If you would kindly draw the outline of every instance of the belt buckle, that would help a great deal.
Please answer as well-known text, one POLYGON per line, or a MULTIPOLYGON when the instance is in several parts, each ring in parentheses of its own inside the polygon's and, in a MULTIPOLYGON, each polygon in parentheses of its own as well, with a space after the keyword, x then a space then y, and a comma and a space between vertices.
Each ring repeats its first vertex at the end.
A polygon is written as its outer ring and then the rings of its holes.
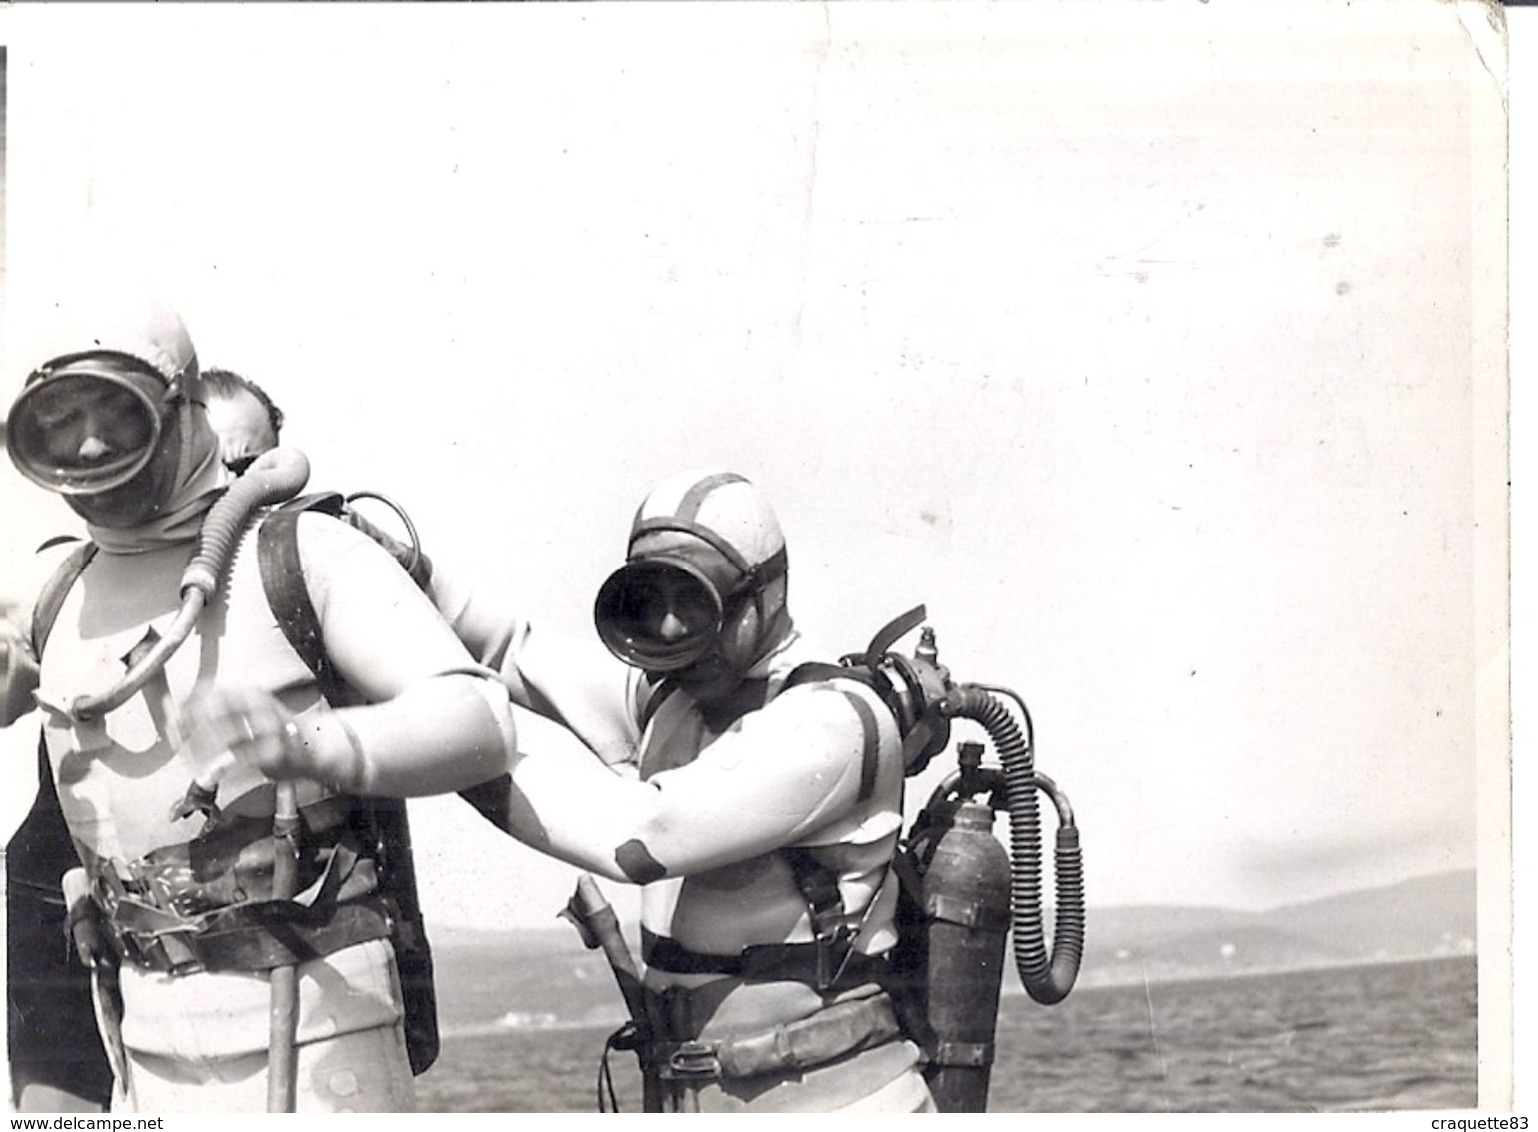
POLYGON ((669 1076, 680 1078, 708 1078, 720 1076, 721 1066, 715 1045, 696 1041, 686 1041, 669 1054, 667 1061, 669 1076))

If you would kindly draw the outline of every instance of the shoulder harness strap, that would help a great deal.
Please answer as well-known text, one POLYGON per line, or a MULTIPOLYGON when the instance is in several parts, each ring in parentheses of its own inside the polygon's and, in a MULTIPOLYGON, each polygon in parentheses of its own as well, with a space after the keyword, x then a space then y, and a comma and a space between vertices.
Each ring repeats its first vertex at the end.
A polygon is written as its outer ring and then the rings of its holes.
MULTIPOLYGON (((816 987, 825 991, 838 982, 854 954, 855 932, 844 923, 845 907, 836 870, 818 860, 811 848, 790 847, 779 851, 789 866, 799 892, 806 903, 816 949, 816 987)), ((858 800, 863 802, 873 795, 879 768, 880 738, 876 717, 865 699, 847 690, 839 689, 859 717, 862 729, 861 775, 858 800)), ((850 679, 871 689, 886 703, 882 685, 866 671, 837 664, 810 661, 793 669, 780 691, 802 684, 850 679)))
POLYGON ((261 576, 268 603, 285 637, 316 678, 328 703, 338 703, 345 694, 345 682, 326 654, 319 619, 306 586, 298 550, 297 524, 300 516, 309 510, 338 517, 343 509, 343 497, 334 493, 323 493, 296 498, 268 515, 262 522, 258 536, 258 557, 261 576))
MULTIPOLYGON (((44 586, 35 605, 31 634, 34 656, 40 661, 47 641, 67 595, 100 548, 94 542, 83 541, 70 552, 44 586)), ((46 549, 64 540, 51 539, 39 549, 46 549)))
MULTIPOLYGON (((871 690, 892 713, 894 721, 900 718, 896 708, 890 701, 890 688, 866 670, 845 665, 820 662, 807 662, 792 670, 781 690, 804 684, 842 680, 851 680, 871 690)), ((875 716, 867 702, 862 698, 846 691, 843 693, 859 717, 862 725, 863 739, 861 777, 859 801, 867 800, 874 790, 879 763, 880 738, 875 716)))
POLYGON ((808 906, 810 925, 813 931, 816 962, 816 990, 826 991, 838 982, 851 958, 856 933, 843 923, 845 906, 839 886, 838 872, 817 859, 810 848, 792 847, 779 851, 790 867, 798 889, 808 906))
MULTIPOLYGON (((406 804, 398 799, 375 798, 363 800, 353 817, 353 824, 378 865, 381 885, 400 913, 392 918, 392 936, 404 1001, 407 1047, 413 1073, 419 1075, 435 1062, 439 1049, 432 959, 416 888, 406 804)), ((258 534, 258 563, 270 608, 290 645, 312 671, 328 704, 345 703, 346 683, 325 652, 320 622, 305 582, 298 549, 297 522, 306 511, 317 511, 343 520, 345 501, 338 493, 322 493, 294 499, 264 518, 258 534)))

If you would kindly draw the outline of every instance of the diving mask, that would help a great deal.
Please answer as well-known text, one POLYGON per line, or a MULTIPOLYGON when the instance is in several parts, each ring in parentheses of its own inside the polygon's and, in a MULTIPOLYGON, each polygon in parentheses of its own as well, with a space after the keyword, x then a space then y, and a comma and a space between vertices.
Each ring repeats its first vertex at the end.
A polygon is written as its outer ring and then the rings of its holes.
POLYGON ((760 591, 765 583, 784 572, 784 552, 761 566, 742 573, 737 582, 723 593, 707 573, 683 558, 665 555, 637 557, 612 574, 600 588, 595 605, 595 620, 601 640, 612 653, 625 663, 649 671, 676 671, 697 663, 714 648, 724 625, 742 599, 760 591))
POLYGON ((164 379, 125 358, 98 356, 72 359, 34 374, 13 405, 6 423, 8 452, 21 474, 45 489, 67 496, 99 494, 127 483, 151 461, 160 439, 165 402, 171 394, 164 379))

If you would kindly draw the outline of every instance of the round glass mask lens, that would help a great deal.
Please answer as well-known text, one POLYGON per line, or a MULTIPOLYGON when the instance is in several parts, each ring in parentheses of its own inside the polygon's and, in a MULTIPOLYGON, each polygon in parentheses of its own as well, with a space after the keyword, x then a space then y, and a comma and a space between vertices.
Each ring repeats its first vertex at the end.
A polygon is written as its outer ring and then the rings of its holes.
POLYGON ((127 384, 91 374, 61 374, 43 381, 19 398, 9 418, 9 448, 18 468, 41 486, 66 493, 84 493, 106 490, 127 481, 148 462, 158 437, 158 420, 146 397, 127 384))
POLYGON ((628 565, 610 577, 601 590, 595 612, 600 634, 611 650, 630 663, 657 668, 682 667, 707 650, 720 626, 720 605, 708 583, 676 565, 641 560, 628 565))

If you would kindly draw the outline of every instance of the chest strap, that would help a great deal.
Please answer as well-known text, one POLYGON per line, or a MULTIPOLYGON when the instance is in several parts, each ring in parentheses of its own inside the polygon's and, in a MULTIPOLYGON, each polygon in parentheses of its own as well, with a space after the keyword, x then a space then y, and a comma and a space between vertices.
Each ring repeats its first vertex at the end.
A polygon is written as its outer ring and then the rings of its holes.
POLYGON ((760 983, 785 981, 802 983, 824 992, 881 981, 887 970, 886 959, 847 950, 836 968, 830 968, 828 948, 816 942, 752 945, 735 955, 708 954, 691 950, 672 938, 658 935, 642 928, 642 957, 648 967, 674 974, 711 974, 735 977, 747 982, 760 983))
MULTIPOLYGON (((40 593, 35 606, 31 628, 33 655, 40 661, 47 642, 68 593, 98 552, 95 542, 83 542, 73 548, 61 562, 40 593)), ((40 550, 56 544, 59 540, 49 540, 40 550)))

